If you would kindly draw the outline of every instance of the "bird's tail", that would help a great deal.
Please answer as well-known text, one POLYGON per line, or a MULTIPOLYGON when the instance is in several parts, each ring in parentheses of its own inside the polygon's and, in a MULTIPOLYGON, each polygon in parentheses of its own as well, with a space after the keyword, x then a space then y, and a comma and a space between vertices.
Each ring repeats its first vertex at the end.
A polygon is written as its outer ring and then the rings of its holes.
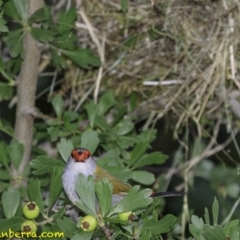
POLYGON ((183 192, 169 191, 168 191, 166 192, 153 192, 151 196, 154 197, 171 197, 182 196, 187 193, 183 192))

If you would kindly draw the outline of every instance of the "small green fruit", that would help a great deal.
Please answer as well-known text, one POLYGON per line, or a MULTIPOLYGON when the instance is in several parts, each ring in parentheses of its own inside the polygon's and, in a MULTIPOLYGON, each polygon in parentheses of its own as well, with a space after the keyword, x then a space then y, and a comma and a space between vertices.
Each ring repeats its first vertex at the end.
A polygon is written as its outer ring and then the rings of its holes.
POLYGON ((35 222, 31 220, 27 220, 23 222, 21 226, 21 231, 24 232, 36 232, 37 230, 37 226, 35 222))
POLYGON ((129 221, 129 222, 133 220, 134 216, 132 212, 130 211, 126 212, 123 212, 118 214, 118 218, 122 221, 126 222, 129 221))
POLYGON ((80 227, 84 230, 82 231, 90 232, 95 230, 97 226, 97 222, 98 223, 96 218, 92 216, 88 215, 84 217, 83 217, 80 222, 80 227))
POLYGON ((37 216, 38 218, 38 216, 40 212, 39 206, 34 202, 28 202, 23 208, 23 213, 26 218, 31 219, 35 219, 37 216))

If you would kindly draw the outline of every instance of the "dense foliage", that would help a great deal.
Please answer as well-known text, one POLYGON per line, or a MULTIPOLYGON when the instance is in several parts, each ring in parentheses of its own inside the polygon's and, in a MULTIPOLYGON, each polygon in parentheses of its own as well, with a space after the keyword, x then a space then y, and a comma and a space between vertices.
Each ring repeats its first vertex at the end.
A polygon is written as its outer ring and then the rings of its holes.
MULTIPOLYGON (((93 83, 89 92, 83 91, 83 96, 62 94, 56 90, 55 80, 48 86, 50 93, 47 97, 49 112, 43 114, 40 110, 30 109, 28 116, 36 118, 34 125, 33 141, 31 147, 31 160, 22 173, 18 175, 13 169, 18 169, 21 163, 25 149, 23 143, 15 136, 13 118, 4 116, 0 120, 1 139, 0 144, 0 233, 11 231, 19 232, 29 215, 23 212, 22 207, 30 201, 37 203, 37 211, 30 223, 37 226, 37 234, 44 232, 64 232, 62 239, 142 239, 183 239, 186 231, 188 235, 185 239, 206 240, 213 240, 240 239, 239 220, 232 220, 236 209, 240 201, 238 197, 240 190, 238 185, 239 175, 229 167, 215 166, 206 156, 199 164, 195 166, 196 175, 212 183, 212 188, 218 193, 220 185, 224 194, 220 195, 220 202, 215 198, 211 211, 205 207, 204 219, 186 210, 188 195, 176 199, 176 203, 184 200, 182 213, 177 216, 170 214, 162 215, 165 205, 165 200, 158 198, 151 198, 153 183, 155 191, 161 191, 163 186, 160 182, 164 179, 148 171, 146 167, 164 164, 169 157, 160 151, 149 151, 152 143, 157 138, 157 130, 148 123, 140 131, 136 126, 136 115, 132 114, 137 108, 139 99, 133 91, 128 99, 116 94, 114 89, 105 89, 101 91, 96 91, 97 95, 92 94, 92 89, 96 87, 98 83, 93 83), (76 212, 71 207, 72 205, 63 190, 61 179, 65 164, 73 148, 81 146, 88 149, 97 159, 97 164, 105 169, 118 179, 129 182, 134 186, 122 201, 115 206, 111 206, 112 186, 108 178, 95 183, 92 177, 86 179, 83 175, 79 175, 79 180, 76 186, 76 191, 81 193, 82 198, 76 205, 78 218, 76 223, 73 216, 76 212), (97 219, 97 228, 93 227, 93 231, 84 231, 81 227, 81 221, 86 215, 90 215, 97 219), (134 216, 128 221, 119 220, 119 213, 132 212, 134 216), (223 195, 237 200, 234 204, 228 202, 222 208, 218 205, 224 201, 223 195), (96 197, 100 206, 100 212, 96 208, 96 197), (49 146, 44 148, 44 144, 49 146), (54 153, 50 154, 52 149, 54 153)), ((92 77, 96 75, 96 71, 102 67, 103 60, 94 50, 80 44, 75 29, 75 23, 77 19, 77 10, 74 6, 59 10, 58 14, 54 14, 51 5, 45 5, 28 17, 28 0, 10 0, 4 2, 0 0, 0 24, 2 56, 0 60, 0 101, 10 108, 19 102, 14 96, 19 83, 16 76, 20 74, 25 52, 27 47, 24 43, 24 38, 28 33, 37 41, 43 57, 39 69, 47 62, 52 72, 63 74, 81 69, 86 77, 92 77)), ((185 180, 187 167, 181 155, 177 164, 180 182, 185 184, 180 190, 185 191, 189 183, 185 180)), ((205 148, 204 141, 194 139, 190 152, 192 159, 199 153, 199 148, 205 148)), ((122 0, 120 12, 124 15, 128 10, 128 0, 122 0)), ((39 81, 44 79, 40 76, 39 81)))

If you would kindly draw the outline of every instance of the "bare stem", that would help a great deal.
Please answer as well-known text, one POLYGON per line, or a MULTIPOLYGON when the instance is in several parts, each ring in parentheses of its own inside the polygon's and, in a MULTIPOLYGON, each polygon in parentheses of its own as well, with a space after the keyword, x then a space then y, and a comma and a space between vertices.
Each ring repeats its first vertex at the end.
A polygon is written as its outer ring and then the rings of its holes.
MULTIPOLYGON (((35 104, 35 98, 36 88, 38 73, 38 69, 40 58, 40 51, 37 45, 37 41, 34 40, 27 30, 24 37, 24 59, 22 63, 20 72, 19 81, 17 87, 17 108, 15 126, 14 132, 14 136, 19 142, 23 144, 24 148, 24 152, 22 160, 18 169, 14 169, 12 166, 12 172, 13 176, 21 176, 24 170, 29 163, 32 145, 33 125, 34 118, 31 114, 35 104)), ((28 0, 28 14, 29 16, 44 5, 42 0, 35 1, 28 0)))

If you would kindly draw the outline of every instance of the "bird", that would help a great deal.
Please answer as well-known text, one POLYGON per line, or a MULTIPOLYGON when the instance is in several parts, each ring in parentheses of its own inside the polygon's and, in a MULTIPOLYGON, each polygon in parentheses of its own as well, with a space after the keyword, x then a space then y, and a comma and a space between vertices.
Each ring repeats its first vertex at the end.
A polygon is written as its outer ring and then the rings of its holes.
MULTIPOLYGON (((116 205, 119 201, 123 199, 132 187, 128 184, 117 179, 104 169, 98 166, 94 158, 91 154, 89 150, 85 148, 77 148, 72 150, 67 162, 65 166, 64 172, 62 176, 62 184, 65 191, 70 201, 74 204, 80 200, 81 196, 78 195, 75 189, 75 185, 78 179, 78 175, 81 173, 87 178, 88 176, 92 176, 96 182, 105 178, 106 178, 111 182, 112 186, 112 205, 116 205)), ((151 196, 154 197, 169 197, 182 196, 184 193, 172 191, 172 192, 166 191, 168 192, 153 192, 151 196)))

